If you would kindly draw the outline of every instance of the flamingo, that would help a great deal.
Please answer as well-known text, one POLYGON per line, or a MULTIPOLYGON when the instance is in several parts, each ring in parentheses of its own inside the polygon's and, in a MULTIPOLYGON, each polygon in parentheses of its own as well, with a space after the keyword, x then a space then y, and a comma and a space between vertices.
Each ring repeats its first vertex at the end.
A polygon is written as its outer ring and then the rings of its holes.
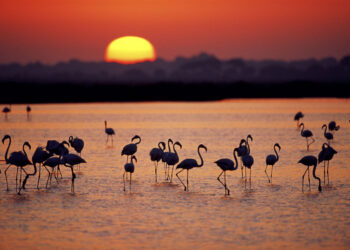
POLYGON ((330 121, 328 125, 329 132, 330 131, 338 131, 340 127, 339 125, 337 126, 335 121, 330 121))
MULTIPOLYGON (((70 136, 69 139, 70 146, 74 148, 77 153, 81 156, 81 153, 84 147, 84 141, 81 139, 77 137, 73 138, 73 136, 70 136)), ((80 164, 79 166, 79 171, 80 169, 80 164)))
POLYGON ((333 140, 333 134, 329 132, 327 132, 327 126, 328 125, 324 124, 322 125, 322 129, 324 129, 324 137, 327 139, 328 143, 329 145, 330 143, 330 141, 333 140))
POLYGON ((230 189, 227 187, 226 182, 226 171, 232 171, 237 170, 238 166, 237 158, 235 153, 239 154, 238 153, 238 148, 235 148, 233 151, 234 161, 235 159, 235 165, 234 162, 230 159, 226 158, 220 159, 214 162, 216 163, 218 167, 220 167, 222 171, 218 177, 217 178, 218 181, 224 186, 225 190, 225 195, 230 195, 230 189), (224 175, 224 184, 220 179, 220 178, 223 173, 224 175))
POLYGON ((11 111, 11 104, 9 107, 5 106, 2 111, 5 115, 5 119, 9 118, 8 117, 8 113, 12 112, 11 111))
POLYGON ((307 168, 302 177, 302 190, 303 192, 304 182, 304 177, 306 173, 307 172, 308 172, 309 188, 311 191, 310 182, 310 178, 309 167, 312 166, 313 166, 313 177, 319 181, 319 184, 318 189, 320 193, 322 191, 321 184, 321 180, 320 178, 316 176, 317 160, 316 156, 308 155, 298 161, 298 163, 300 163, 306 166, 307 166, 307 168))
MULTIPOLYGON (((65 146, 66 144, 69 148, 69 143, 66 141, 62 141, 60 144, 58 141, 54 140, 48 140, 47 143, 46 149, 52 156, 52 154, 56 154, 57 156, 61 156, 69 154, 69 150, 65 146)), ((60 173, 61 177, 61 179, 63 178, 62 175, 60 168, 60 166, 58 166, 57 169, 57 174, 60 173)))
POLYGON ((266 157, 266 164, 265 173, 268 179, 269 183, 271 182, 272 183, 272 177, 273 167, 279 159, 279 156, 277 151, 276 148, 278 148, 280 152, 281 148, 280 145, 277 143, 275 143, 273 148, 274 148, 275 155, 271 154, 266 157), (266 170, 267 170, 268 165, 271 165, 271 181, 268 175, 266 170))
POLYGON ((112 143, 113 145, 113 135, 115 135, 115 133, 113 129, 114 128, 107 128, 107 121, 105 121, 105 133, 107 134, 107 138, 106 142, 107 144, 109 136, 111 137, 112 143))
MULTIPOLYGON (((86 163, 86 161, 82 158, 79 156, 75 154, 68 154, 64 155, 61 155, 62 162, 66 168, 67 167, 70 168, 72 173, 72 179, 71 192, 74 193, 74 180, 76 177, 75 173, 74 172, 74 165, 76 165, 82 163, 86 163)), ((58 166, 59 168, 59 165, 58 166)))
POLYGON ((325 143, 322 145, 322 149, 318 156, 318 163, 322 163, 320 162, 324 161, 324 185, 325 183, 325 178, 326 174, 325 172, 326 164, 326 160, 327 162, 327 173, 328 185, 329 183, 329 161, 332 160, 334 155, 337 154, 337 151, 332 148, 329 144, 325 143))
MULTIPOLYGON (((46 184, 46 188, 47 188, 49 180, 50 180, 50 184, 51 186, 52 174, 54 174, 54 173, 54 169, 59 166, 62 162, 61 156, 59 157, 51 157, 46 160, 43 164, 43 165, 46 169, 48 172, 48 176, 46 184), (49 167, 53 170, 51 172, 46 168, 49 167)), ((58 183, 58 180, 56 176, 54 175, 57 183, 58 183)))
POLYGON ((8 153, 11 143, 11 138, 9 135, 5 135, 2 140, 3 145, 5 141, 5 140, 9 140, 9 142, 5 155, 5 163, 10 165, 4 170, 6 181, 7 187, 7 191, 9 190, 8 186, 7 173, 6 175, 8 168, 12 165, 13 165, 17 167, 16 180, 16 192, 17 190, 17 182, 18 170, 20 167, 20 172, 19 189, 18 194, 20 194, 22 186, 21 187, 22 177, 22 169, 27 175, 27 172, 22 168, 30 164, 32 164, 29 160, 27 156, 27 154, 25 150, 25 146, 26 146, 30 149, 32 148, 28 142, 24 142, 23 146, 22 147, 22 151, 12 152, 8 158, 8 153))
POLYGON ((177 165, 176 169, 181 169, 180 171, 176 173, 177 178, 178 178, 184 187, 184 191, 188 191, 189 189, 189 185, 188 174, 189 170, 195 167, 202 167, 204 163, 203 159, 200 153, 200 149, 203 148, 207 153, 207 149, 205 145, 201 144, 200 144, 197 149, 198 154, 200 158, 201 162, 199 165, 195 159, 186 159, 177 165), (185 185, 178 175, 185 169, 187 170, 187 186, 185 185))
MULTIPOLYGON (((251 135, 249 133, 246 139, 247 140, 243 139, 241 140, 238 148, 238 156, 241 157, 241 161, 242 161, 242 157, 247 154, 248 151, 250 151, 249 140, 250 138, 252 142, 253 140, 253 139, 251 135)), ((244 176, 243 175, 243 161, 241 166, 242 180, 244 176)))
POLYGON ((305 138, 306 140, 307 147, 307 151, 309 151, 309 146, 315 142, 315 141, 312 136, 313 136, 313 133, 309 130, 304 130, 304 123, 302 123, 298 126, 301 127, 302 127, 301 134, 301 136, 305 138), (312 141, 309 145, 308 138, 311 138, 312 140, 312 141))
POLYGON ((174 166, 175 165, 179 162, 179 159, 178 154, 175 148, 175 147, 177 144, 180 148, 181 150, 182 146, 180 142, 175 142, 173 145, 173 151, 175 152, 170 152, 167 157, 166 160, 166 162, 168 166, 168 179, 170 182, 171 184, 173 176, 174 166), (170 167, 171 165, 172 167, 171 177, 170 175, 169 177, 170 167))
POLYGON ((121 153, 122 157, 124 155, 127 155, 127 163, 128 161, 128 157, 134 155, 137 151, 137 146, 141 141, 141 140, 140 136, 136 135, 131 139, 131 143, 132 142, 137 139, 139 139, 139 141, 138 142, 129 144, 125 146, 124 147, 121 153))
POLYGON ((40 178, 41 174, 41 167, 42 163, 48 159, 51 155, 50 153, 46 151, 43 147, 37 147, 32 157, 32 161, 34 168, 34 172, 30 174, 27 174, 23 182, 22 188, 25 189, 25 185, 29 176, 33 176, 36 175, 37 171, 37 167, 36 165, 38 162, 39 166, 39 171, 37 183, 37 189, 39 189, 40 178))
POLYGON ((162 158, 162 156, 166 147, 165 143, 163 142, 159 142, 158 144, 158 148, 153 148, 150 152, 151 161, 154 161, 155 165, 155 181, 157 184, 157 171, 158 163, 162 158))
POLYGON ((132 174, 134 171, 135 167, 133 161, 134 159, 136 163, 137 162, 137 158, 133 155, 131 157, 131 161, 130 163, 126 163, 124 166, 125 171, 124 172, 123 176, 124 188, 124 192, 126 191, 125 186, 125 177, 126 173, 130 173, 130 176, 129 189, 131 193, 131 186, 132 174))
POLYGON ((30 117, 31 108, 28 104, 26 108, 27 115, 27 119, 31 118, 30 117))
POLYGON ((162 156, 162 161, 164 164, 165 179, 168 180, 167 169, 167 164, 166 162, 167 158, 171 152, 171 149, 170 144, 171 142, 173 146, 173 142, 172 139, 169 138, 168 141, 168 152, 164 152, 162 156))
POLYGON ((304 114, 303 113, 299 111, 299 112, 296 113, 294 117, 294 120, 297 121, 297 130, 300 126, 299 123, 300 119, 304 117, 304 114))

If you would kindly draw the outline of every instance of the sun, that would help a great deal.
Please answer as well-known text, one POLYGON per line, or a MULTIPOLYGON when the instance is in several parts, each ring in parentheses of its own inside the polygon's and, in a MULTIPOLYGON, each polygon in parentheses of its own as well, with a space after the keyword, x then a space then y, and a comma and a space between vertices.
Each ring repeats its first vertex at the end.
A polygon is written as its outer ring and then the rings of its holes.
POLYGON ((141 37, 135 36, 125 36, 118 38, 109 43, 106 49, 105 56, 105 62, 115 62, 125 64, 130 64, 142 62, 147 61, 155 61, 156 57, 154 46, 147 40, 141 37))

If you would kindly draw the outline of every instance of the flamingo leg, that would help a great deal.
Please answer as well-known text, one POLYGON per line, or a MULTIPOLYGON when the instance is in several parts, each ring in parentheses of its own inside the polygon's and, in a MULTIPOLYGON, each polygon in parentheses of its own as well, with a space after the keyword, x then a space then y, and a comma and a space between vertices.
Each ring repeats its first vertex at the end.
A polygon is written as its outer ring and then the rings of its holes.
POLYGON ((178 175, 180 173, 185 169, 180 170, 177 174, 176 172, 177 179, 178 178, 184 187, 184 191, 186 191, 186 187, 182 180, 181 179, 178 175))
POLYGON ((74 192, 74 181, 76 177, 76 176, 73 169, 74 166, 70 166, 72 174, 72 190, 71 190, 73 194, 74 192))
POLYGON ((265 173, 268 179, 269 184, 270 183, 270 179, 267 173, 267 169, 268 165, 266 163, 265 173))
POLYGON ((20 195, 21 189, 22 175, 22 166, 20 169, 20 173, 19 186, 18 191, 19 189, 18 194, 19 195, 20 195))
POLYGON ((132 173, 130 173, 130 176, 129 189, 131 193, 131 189, 132 177, 132 173))
POLYGON ((39 189, 39 186, 41 174, 41 162, 39 165, 38 177, 37 184, 37 189, 39 189))
POLYGON ((309 150, 308 138, 306 136, 306 140, 307 150, 308 152, 309 150))
MULTIPOLYGON (((44 166, 48 173, 48 176, 46 184, 46 189, 47 189, 50 176, 51 176, 51 174, 47 167, 45 166, 44 166)), ((54 171, 54 170, 53 169, 53 171, 54 171)))
POLYGON ((271 171, 271 184, 272 182, 272 176, 273 170, 273 166, 272 164, 271 171))
POLYGON ((7 171, 10 166, 11 166, 11 164, 5 169, 4 174, 5 172, 5 176, 7 187, 7 191, 9 191, 8 184, 7 175, 7 171))
POLYGON ((327 167, 327 172, 328 186, 329 184, 329 162, 328 160, 327 167))
POLYGON ((171 176, 170 183, 172 183, 173 174, 174 168, 174 164, 172 167, 172 171, 171 176))
POLYGON ((166 163, 164 161, 164 167, 165 179, 166 181, 166 163))
POLYGON ((226 171, 224 171, 224 175, 225 187, 225 195, 226 193, 226 189, 227 191, 227 195, 230 195, 230 191, 227 187, 226 178, 226 171))
POLYGON ((124 189, 123 189, 125 193, 125 172, 126 174, 125 170, 123 176, 124 189))
POLYGON ((225 172, 223 171, 222 171, 217 178, 218 181, 224 186, 225 190, 225 196, 226 194, 226 187, 224 183, 220 180, 221 175, 225 172))
POLYGON ((184 191, 189 191, 189 178, 188 177, 189 173, 189 169, 187 169, 187 189, 184 191))
POLYGON ((307 168, 302 176, 302 193, 304 191, 303 186, 304 188, 304 177, 309 168, 308 166, 307 168))
POLYGON ((251 167, 250 169, 250 177, 249 180, 251 184, 251 167))
POLYGON ((157 184, 157 170, 158 162, 155 162, 155 181, 157 184))
POLYGON ((309 190, 311 190, 311 184, 310 179, 310 175, 309 166, 308 169, 308 178, 309 186, 309 190))
POLYGON ((324 160, 324 186, 325 184, 325 180, 326 178, 325 179, 326 175, 325 170, 326 166, 326 162, 324 160))

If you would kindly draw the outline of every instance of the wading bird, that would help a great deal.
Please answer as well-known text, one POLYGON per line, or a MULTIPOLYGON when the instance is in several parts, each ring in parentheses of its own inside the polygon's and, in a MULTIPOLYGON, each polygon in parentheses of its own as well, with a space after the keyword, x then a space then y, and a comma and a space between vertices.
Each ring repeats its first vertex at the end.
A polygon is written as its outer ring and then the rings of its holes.
POLYGON ((248 146, 248 153, 243 156, 242 157, 243 166, 245 167, 245 177, 247 180, 247 176, 246 169, 248 168, 250 171, 250 175, 249 180, 251 184, 251 168, 254 163, 254 159, 250 154, 250 149, 248 146))
POLYGON ((28 121, 30 117, 31 108, 28 104, 26 108, 27 116, 28 121))
POLYGON ((171 184, 173 176, 174 166, 175 165, 179 162, 179 159, 178 154, 175 147, 176 145, 180 147, 181 150, 182 146, 180 142, 175 142, 173 145, 173 154, 171 151, 168 155, 166 159, 166 161, 168 168, 168 178, 167 178, 170 182, 171 184), (171 176, 170 174, 170 166, 172 166, 171 176))
POLYGON ((169 138, 168 141, 168 152, 164 152, 162 156, 162 161, 164 164, 164 170, 165 176, 165 180, 168 180, 167 168, 168 168, 166 160, 167 160, 167 158, 171 152, 170 142, 173 146, 173 142, 172 139, 169 138))
POLYGON ((309 189, 311 190, 310 182, 310 178, 309 167, 312 166, 313 166, 313 177, 319 181, 319 184, 318 189, 320 193, 322 191, 321 184, 321 180, 320 178, 316 176, 317 160, 316 156, 308 155, 299 160, 298 163, 300 163, 306 166, 307 166, 307 168, 302 177, 302 191, 304 191, 304 177, 307 171, 308 173, 309 189))
POLYGON ((338 131, 340 127, 339 125, 337 126, 335 121, 330 121, 328 125, 329 132, 330 131, 338 131))
POLYGON ((231 159, 225 158, 215 161, 215 162, 219 168, 220 167, 222 171, 218 177, 217 178, 218 181, 224 186, 225 190, 225 195, 230 195, 230 190, 227 186, 226 181, 226 171, 232 171, 237 170, 238 166, 237 157, 236 158, 236 153, 238 153, 238 148, 235 148, 233 151, 233 156, 235 161, 235 165, 234 163, 231 159), (223 173, 224 175, 224 184, 220 179, 220 178, 223 173))
POLYGON ((195 167, 202 167, 204 163, 203 159, 200 153, 200 149, 203 148, 207 153, 207 149, 205 145, 201 144, 198 147, 197 151, 201 161, 201 162, 199 165, 195 159, 186 159, 177 165, 176 169, 181 169, 180 171, 176 173, 177 178, 178 178, 184 187, 184 191, 188 191, 189 189, 189 183, 188 174, 189 170, 195 167), (187 170, 187 185, 185 185, 178 175, 184 170, 187 170))
POLYGON ((124 191, 126 191, 125 185, 125 181, 126 177, 125 175, 128 173, 130 174, 129 187, 130 192, 131 192, 131 188, 132 174, 134 172, 135 168, 133 161, 137 162, 137 158, 133 155, 131 157, 131 161, 130 163, 126 163, 124 166, 125 171, 124 172, 123 177, 124 187, 124 191))
POLYGON ((86 163, 86 161, 82 158, 79 156, 75 154, 67 154, 62 156, 61 157, 62 161, 61 161, 64 165, 66 167, 70 168, 72 173, 72 179, 71 192, 74 193, 74 180, 76 177, 75 173, 74 172, 74 165, 77 165, 81 163, 86 163))
POLYGON ((327 162, 327 173, 328 185, 329 183, 329 161, 332 160, 334 155, 337 154, 337 151, 332 148, 329 144, 325 143, 322 145, 322 149, 318 156, 318 163, 324 162, 324 183, 325 185, 326 171, 325 172, 326 164, 326 160, 327 162))
POLYGON ((112 145, 113 143, 113 135, 115 135, 115 133, 113 129, 114 128, 107 128, 107 121, 105 121, 105 133, 107 134, 107 138, 106 143, 108 143, 108 138, 111 137, 112 145))
POLYGON ((6 180, 7 188, 7 190, 9 190, 8 186, 7 173, 8 168, 12 165, 13 165, 17 167, 16 178, 16 193, 17 191, 18 170, 20 170, 19 189, 18 194, 20 194, 22 186, 22 172, 23 170, 27 176, 27 172, 22 168, 28 165, 32 164, 29 160, 27 156, 27 154, 25 150, 25 146, 27 146, 30 150, 31 148, 30 143, 26 142, 25 142, 22 147, 22 151, 12 152, 8 158, 8 153, 11 143, 11 138, 9 135, 5 135, 2 140, 2 144, 3 142, 4 144, 5 140, 9 140, 9 142, 5 155, 5 163, 10 165, 4 170, 6 180))
POLYGON ((315 142, 315 140, 313 138, 313 133, 309 130, 304 130, 304 123, 302 123, 298 126, 301 127, 302 127, 301 134, 301 136, 305 138, 306 139, 307 151, 309 151, 309 146, 315 142), (309 143, 308 139, 311 138, 312 142, 310 143, 309 143))
POLYGON ((140 140, 135 143, 132 143, 125 146, 124 147, 122 150, 121 155, 124 156, 122 155, 127 155, 127 163, 128 161, 128 157, 134 155, 137 151, 137 146, 141 141, 141 140, 140 136, 136 135, 131 139, 131 142, 135 141, 134 140, 138 139, 140 140))
MULTIPOLYGON (((84 147, 84 141, 81 139, 77 137, 73 138, 73 136, 70 136, 69 139, 70 146, 74 148, 77 153, 78 153, 80 157, 81 155, 81 153, 84 147)), ((79 171, 80 169, 80 165, 78 165, 79 167, 79 171)))
POLYGON ((277 151, 276 148, 278 148, 280 152, 281 148, 280 145, 277 143, 275 143, 273 148, 274 148, 275 155, 273 154, 268 155, 266 158, 266 164, 265 173, 268 179, 269 183, 271 182, 272 184, 272 177, 273 167, 279 159, 279 156, 277 151), (268 165, 271 165, 271 180, 269 177, 267 173, 267 169, 268 165))
POLYGON ((159 161, 162 159, 163 153, 166 147, 165 143, 163 142, 159 142, 158 144, 158 148, 154 148, 150 151, 150 155, 151 161, 153 161, 155 164, 155 181, 157 184, 157 169, 159 161))
POLYGON ((23 189, 25 189, 25 186, 29 176, 33 176, 36 175, 37 171, 37 167, 36 165, 38 162, 39 166, 37 185, 37 189, 39 189, 40 178, 41 174, 41 167, 42 163, 48 159, 51 155, 50 153, 46 151, 43 147, 37 147, 32 157, 32 161, 34 168, 34 172, 26 175, 26 176, 23 182, 23 189))
MULTIPOLYGON (((54 140, 48 140, 47 143, 46 149, 51 155, 56 154, 57 156, 61 156, 69 154, 69 150, 65 146, 66 144, 69 148, 69 143, 66 141, 62 141, 60 144, 58 141, 54 140)), ((57 169, 57 174, 59 173, 61 176, 61 180, 63 177, 60 168, 60 166, 58 166, 57 169)))
POLYGON ((323 124, 322 129, 324 129, 324 137, 327 139, 328 143, 329 145, 330 143, 330 141, 333 140, 333 134, 329 132, 327 132, 327 125, 325 124, 323 124))
POLYGON ((46 160, 43 164, 43 165, 48 172, 48 176, 46 184, 46 188, 47 188, 49 180, 50 180, 50 186, 51 184, 52 176, 53 174, 55 178, 57 183, 58 183, 58 179, 56 175, 54 174, 55 172, 55 168, 59 166, 62 162, 61 158, 62 156, 58 157, 51 157, 46 160), (51 169, 51 173, 49 170, 47 167, 50 167, 51 169))
POLYGON ((238 155, 241 159, 241 169, 242 179, 244 178, 243 171, 243 164, 242 157, 247 154, 248 151, 250 151, 249 140, 253 141, 253 139, 251 135, 249 133, 246 139, 247 140, 243 139, 241 140, 238 149, 238 155))
POLYGON ((297 112, 294 117, 294 120, 297 121, 297 129, 301 128, 300 127, 299 122, 300 122, 300 118, 301 120, 304 116, 305 115, 301 112, 297 112))
POLYGON ((5 106, 2 111, 5 115, 5 119, 9 118, 8 117, 8 113, 12 112, 11 111, 11 104, 10 107, 5 106))

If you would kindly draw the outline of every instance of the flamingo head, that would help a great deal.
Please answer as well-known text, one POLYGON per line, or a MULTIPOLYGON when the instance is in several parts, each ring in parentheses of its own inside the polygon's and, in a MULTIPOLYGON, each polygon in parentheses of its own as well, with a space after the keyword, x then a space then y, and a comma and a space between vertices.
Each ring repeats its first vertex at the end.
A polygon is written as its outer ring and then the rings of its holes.
POLYGON ((72 143, 73 141, 73 136, 70 136, 69 139, 69 143, 72 143))
POLYGON ((279 143, 275 143, 274 147, 278 147, 280 152, 281 149, 281 145, 280 147, 279 143))
POLYGON ((328 125, 324 124, 322 125, 322 129, 327 128, 327 126, 328 125))
POLYGON ((131 139, 131 142, 135 140, 136 139, 137 139, 141 140, 140 136, 136 135, 131 139))
POLYGON ((207 147, 205 145, 201 144, 198 146, 198 149, 202 148, 205 149, 206 153, 207 151, 207 147))
POLYGON ((252 142, 253 140, 253 139, 251 135, 249 134, 248 134, 247 138, 247 142, 249 138, 252 142))
POLYGON ((159 142, 158 146, 159 145, 160 148, 160 145, 163 146, 161 147, 163 151, 165 150, 166 146, 167 145, 163 142, 159 142))
POLYGON ((23 149, 25 145, 26 146, 30 149, 31 149, 31 144, 30 146, 29 142, 26 141, 23 145, 23 149))
POLYGON ((6 134, 3 138, 2 141, 3 145, 6 139, 11 139, 10 135, 6 134))
POLYGON ((174 143, 174 146, 177 145, 182 149, 182 144, 181 143, 177 141, 177 142, 174 143))
POLYGON ((133 162, 134 159, 136 163, 137 161, 136 155, 135 157, 134 154, 131 158, 131 162, 133 162))

